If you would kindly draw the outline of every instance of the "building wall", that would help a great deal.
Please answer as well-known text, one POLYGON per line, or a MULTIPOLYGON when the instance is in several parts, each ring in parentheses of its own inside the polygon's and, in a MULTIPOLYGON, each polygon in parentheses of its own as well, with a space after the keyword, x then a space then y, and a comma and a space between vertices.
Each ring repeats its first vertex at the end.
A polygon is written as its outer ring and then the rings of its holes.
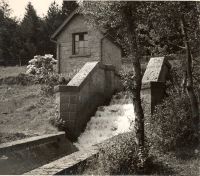
POLYGON ((121 56, 121 49, 118 47, 108 39, 106 38, 104 38, 102 42, 102 60, 103 64, 110 64, 114 66, 115 66, 115 67, 118 71, 120 70, 122 65, 121 56))
POLYGON ((99 61, 100 59, 100 48, 101 50, 100 43, 100 39, 104 36, 98 31, 93 29, 87 25, 82 15, 76 15, 69 23, 61 33, 58 37, 57 41, 59 45, 58 50, 59 50, 59 54, 60 62, 59 66, 60 68, 60 73, 64 73, 69 72, 74 69, 80 68, 88 61, 99 61), (88 41, 89 54, 86 56, 73 56, 72 53, 72 34, 74 33, 78 33, 80 32, 88 32, 88 41))

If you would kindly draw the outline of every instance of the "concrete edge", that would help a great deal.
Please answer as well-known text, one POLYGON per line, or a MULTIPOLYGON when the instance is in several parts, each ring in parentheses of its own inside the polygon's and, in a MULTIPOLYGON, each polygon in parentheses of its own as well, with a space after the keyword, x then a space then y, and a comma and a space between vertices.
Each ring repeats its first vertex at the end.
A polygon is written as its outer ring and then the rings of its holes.
MULTIPOLYGON (((54 87, 54 91, 55 93, 58 92, 64 92, 68 91, 72 92, 76 92, 80 91, 80 90, 85 84, 93 72, 96 71, 97 67, 98 69, 99 63, 100 62, 96 62, 96 63, 92 69, 92 70, 89 71, 89 74, 88 72, 86 76, 79 84, 75 85, 70 85, 70 82, 77 77, 79 73, 81 70, 75 75, 67 85, 59 85, 54 87)), ((88 63, 89 63, 91 62, 87 62, 81 69, 88 63)))
POLYGON ((23 139, 10 142, 6 143, 0 144, 0 155, 2 155, 6 153, 14 150, 21 150, 28 147, 33 147, 37 145, 42 144, 48 143, 54 141, 58 141, 60 137, 65 137, 65 132, 57 132, 59 133, 45 135, 32 137, 23 139))
POLYGON ((52 162, 35 169, 26 173, 23 174, 26 175, 55 175, 63 173, 65 173, 75 166, 85 161, 89 158, 99 153, 99 147, 97 146, 91 146, 86 149, 78 151, 66 156, 52 162))
MULTIPOLYGON (((76 92, 80 91, 80 90, 85 84, 89 78, 96 70, 96 69, 100 68, 105 70, 108 71, 113 71, 116 76, 120 77, 120 76, 117 72, 114 66, 112 65, 108 65, 102 64, 99 62, 97 62, 93 69, 89 72, 85 78, 80 84, 76 85, 69 85, 69 83, 66 85, 59 85, 54 87, 54 91, 55 93, 58 92, 76 92)), ((74 78, 73 76, 72 80, 74 78)), ((86 62, 89 63, 91 62, 86 62)))
POLYGON ((96 70, 99 66, 99 62, 95 62, 97 61, 93 62, 86 62, 85 64, 79 71, 71 80, 67 85, 67 86, 71 86, 80 87, 80 88, 84 85, 86 81, 95 70, 96 72, 96 70), (95 65, 90 65, 90 67, 88 68, 90 68, 88 71, 87 65, 89 64, 93 64, 95 65), (81 78, 83 73, 84 73, 84 77, 83 78, 79 80, 78 78, 81 78), (84 71, 84 70, 86 70, 85 74, 84 71), (78 79, 78 81, 76 80, 74 79, 78 79))

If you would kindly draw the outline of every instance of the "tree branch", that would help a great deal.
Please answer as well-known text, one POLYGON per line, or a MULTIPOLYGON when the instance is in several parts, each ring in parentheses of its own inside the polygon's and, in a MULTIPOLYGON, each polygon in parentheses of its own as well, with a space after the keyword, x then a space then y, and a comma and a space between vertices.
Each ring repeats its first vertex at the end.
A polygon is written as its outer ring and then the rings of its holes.
POLYGON ((170 44, 176 46, 182 49, 186 50, 186 48, 182 46, 177 45, 169 41, 167 42, 170 44))

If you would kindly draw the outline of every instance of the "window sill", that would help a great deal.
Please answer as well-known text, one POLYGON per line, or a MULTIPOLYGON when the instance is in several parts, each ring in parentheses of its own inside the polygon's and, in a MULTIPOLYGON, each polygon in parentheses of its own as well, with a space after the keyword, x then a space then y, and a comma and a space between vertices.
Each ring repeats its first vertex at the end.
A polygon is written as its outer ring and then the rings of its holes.
POLYGON ((71 55, 70 58, 85 57, 90 57, 91 55, 92 54, 87 54, 85 55, 71 55))

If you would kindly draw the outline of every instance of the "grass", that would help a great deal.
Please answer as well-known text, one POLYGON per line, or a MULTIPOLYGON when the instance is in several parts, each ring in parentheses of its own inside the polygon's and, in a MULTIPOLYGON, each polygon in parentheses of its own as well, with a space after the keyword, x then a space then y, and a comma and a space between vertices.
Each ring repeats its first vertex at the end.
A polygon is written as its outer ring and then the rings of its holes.
POLYGON ((200 174, 200 155, 199 150, 200 152, 200 148, 199 146, 196 150, 195 146, 190 148, 186 148, 178 149, 177 151, 165 153, 162 153, 158 151, 151 151, 151 155, 155 157, 151 170, 152 168, 152 174, 155 175, 174 175, 189 176, 187 175, 195 176, 199 176, 200 174))
POLYGON ((26 71, 26 66, 20 66, 22 67, 18 66, 12 66, 6 67, 0 66, 0 79, 3 78, 12 76, 16 76, 20 73, 25 73, 26 71))
POLYGON ((26 137, 40 135, 54 133, 58 130, 52 126, 49 122, 49 118, 55 115, 55 108, 54 97, 45 97, 41 96, 40 89, 40 85, 23 86, 19 85, 14 85, 10 86, 6 85, 1 85, 0 88, 0 143, 7 142, 14 140, 20 139, 26 137))
MULTIPOLYGON (((4 84, 0 84, 0 143, 7 142, 32 136, 54 133, 58 130, 49 123, 49 119, 55 116, 55 96, 48 96, 48 97, 41 95, 41 85, 37 84, 30 85, 24 86, 20 85, 16 82, 8 85, 7 82, 13 82, 14 78, 18 76, 21 73, 25 73, 27 69, 26 66, 19 67, 19 66, 12 66, 8 67, 0 67, 0 80, 9 80, 4 84)), ((64 77, 68 78, 73 76, 78 70, 76 69, 69 73, 63 74, 64 77)), ((71 70, 71 64, 66 67, 71 70)), ((54 69, 56 70, 56 65, 54 69)))
MULTIPOLYGON (((55 105, 54 100, 55 97, 45 97, 41 96, 40 91, 40 85, 23 86, 19 85, 0 85, 0 143, 7 142, 32 136, 45 134, 49 133, 53 133, 57 131, 54 127, 49 124, 49 118, 54 116, 54 110, 55 105)), ((200 163, 200 147, 198 147, 198 152, 195 153, 195 148, 189 148, 177 150, 176 152, 161 153, 152 149, 151 154, 154 158, 151 168, 151 175, 171 175, 196 176, 200 175, 199 165, 200 163)), ((16 66, 14 67, 0 67, 0 78, 3 78, 11 76, 16 76, 20 73, 24 73, 26 71, 26 67, 20 67, 16 66)), ((125 71, 132 70, 132 66, 128 65, 123 66, 125 71)))
MULTIPOLYGON (((159 175, 171 175, 192 176, 199 176, 200 174, 200 146, 196 146, 198 147, 184 148, 180 148, 175 151, 164 153, 154 149, 151 149, 149 153, 150 157, 146 170, 145 175, 150 175, 154 176, 159 175)), ((81 174, 83 173, 87 175, 97 175, 95 174, 101 175, 105 175, 104 171, 108 169, 109 168, 103 168, 101 164, 98 163, 102 163, 107 162, 109 166, 109 162, 104 160, 102 156, 101 158, 97 157, 95 158, 91 158, 86 165, 86 166, 82 172, 77 174, 81 174)), ((117 173, 117 175, 120 175, 124 173, 122 173, 117 173)), ((80 170, 82 170, 81 167, 80 170)), ((120 151, 123 152, 125 151, 120 151)))

